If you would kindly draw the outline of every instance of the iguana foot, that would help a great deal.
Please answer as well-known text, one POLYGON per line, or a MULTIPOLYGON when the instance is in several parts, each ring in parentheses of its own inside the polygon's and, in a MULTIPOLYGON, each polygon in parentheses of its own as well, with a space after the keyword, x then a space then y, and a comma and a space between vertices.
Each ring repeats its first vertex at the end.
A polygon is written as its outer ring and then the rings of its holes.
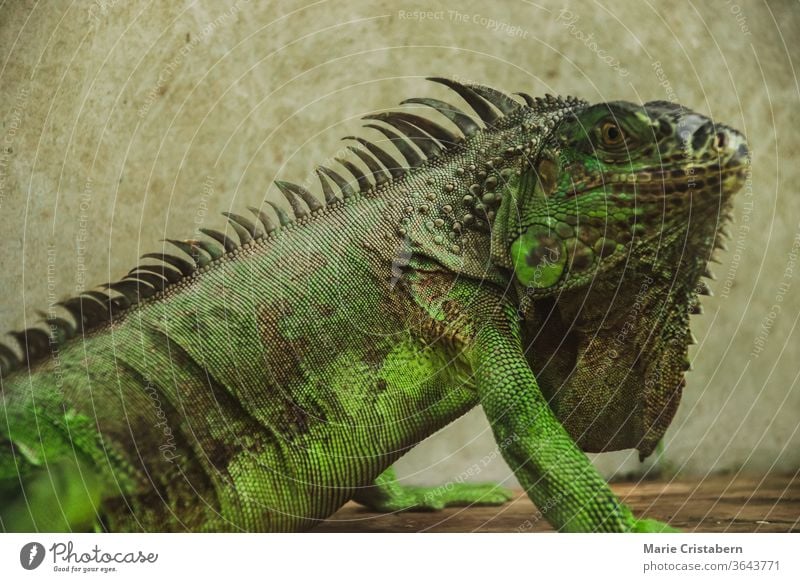
POLYGON ((415 511, 436 511, 448 507, 473 505, 480 506, 491 506, 502 505, 514 497, 513 493, 507 489, 491 483, 478 484, 470 483, 449 483, 432 487, 401 485, 397 480, 391 467, 378 477, 372 485, 357 492, 353 499, 357 502, 377 512, 415 511))
POLYGON ((672 527, 665 523, 652 519, 637 519, 635 522, 631 532, 638 533, 681 533, 681 530, 672 527))
POLYGON ((407 509, 426 510, 437 510, 449 507, 468 506, 472 505, 481 506, 495 506, 504 504, 513 498, 513 492, 493 483, 448 483, 440 486, 430 487, 406 487, 407 491, 413 495, 415 504, 407 509))

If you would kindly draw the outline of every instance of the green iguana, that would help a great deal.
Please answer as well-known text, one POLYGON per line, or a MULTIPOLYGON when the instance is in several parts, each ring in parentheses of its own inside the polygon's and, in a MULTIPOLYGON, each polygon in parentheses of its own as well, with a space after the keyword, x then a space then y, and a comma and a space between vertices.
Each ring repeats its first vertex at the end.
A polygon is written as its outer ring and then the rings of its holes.
POLYGON ((490 88, 433 78, 459 95, 468 109, 430 98, 409 99, 410 109, 367 116, 388 148, 355 136, 358 162, 338 160, 353 179, 324 166, 318 169, 322 198, 295 184, 277 181, 293 212, 272 204, 252 209, 255 219, 228 212, 230 232, 204 230, 199 240, 170 240, 181 254, 154 253, 120 280, 67 300, 38 327, 14 333, 21 349, 0 346, 3 379, 0 412, 0 514, 4 530, 215 531, 280 531, 309 529, 352 499, 381 512, 506 502, 510 492, 488 484, 453 483, 440 487, 401 487, 389 468, 404 452, 480 403, 501 452, 525 490, 555 529, 566 531, 667 531, 667 525, 636 517, 619 501, 582 452, 637 448, 643 458, 653 451, 676 411, 688 365, 689 314, 698 312, 703 275, 730 210, 730 197, 744 182, 750 158, 743 135, 675 104, 613 102, 590 105, 578 99, 514 97, 490 88), (440 124, 417 114, 421 106, 444 117, 440 124))

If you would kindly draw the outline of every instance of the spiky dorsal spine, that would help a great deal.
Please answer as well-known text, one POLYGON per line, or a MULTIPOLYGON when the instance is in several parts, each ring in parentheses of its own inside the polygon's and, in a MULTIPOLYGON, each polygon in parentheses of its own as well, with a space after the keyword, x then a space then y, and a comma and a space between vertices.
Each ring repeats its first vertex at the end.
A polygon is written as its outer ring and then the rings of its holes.
POLYGON ((462 146, 465 141, 523 107, 537 107, 543 110, 579 101, 572 98, 560 102, 548 95, 545 100, 534 100, 523 93, 524 105, 505 93, 488 87, 464 84, 448 79, 432 76, 431 81, 444 85, 461 97, 471 107, 471 114, 444 101, 427 98, 409 98, 404 104, 425 106, 439 113, 458 129, 458 133, 422 116, 403 111, 367 115, 364 119, 379 123, 366 123, 365 127, 377 130, 395 147, 407 164, 403 166, 386 150, 363 138, 350 136, 346 138, 357 141, 364 149, 350 148, 368 170, 367 174, 349 160, 337 160, 354 180, 349 180, 331 168, 321 166, 316 169, 323 195, 324 203, 302 186, 284 181, 275 182, 292 210, 291 216, 281 207, 269 201, 264 202, 273 209, 279 227, 264 209, 249 207, 257 223, 239 214, 226 212, 230 227, 236 234, 236 239, 221 231, 203 228, 199 230, 209 239, 191 240, 166 239, 182 254, 146 253, 142 258, 155 260, 155 264, 145 263, 131 269, 124 278, 59 303, 74 322, 55 316, 45 317, 42 322, 47 330, 37 327, 10 333, 17 341, 21 357, 10 347, 0 343, 0 377, 48 356, 53 348, 77 335, 110 323, 141 303, 159 297, 184 279, 210 267, 242 246, 269 236, 297 221, 304 221, 325 209, 383 189, 403 179, 408 171, 462 146))

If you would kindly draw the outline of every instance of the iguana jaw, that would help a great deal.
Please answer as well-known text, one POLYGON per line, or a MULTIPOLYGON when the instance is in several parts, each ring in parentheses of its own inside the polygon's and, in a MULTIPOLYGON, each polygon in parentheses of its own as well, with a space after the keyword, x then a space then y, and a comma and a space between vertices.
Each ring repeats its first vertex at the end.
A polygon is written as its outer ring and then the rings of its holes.
POLYGON ((710 188, 716 188, 727 196, 741 188, 747 177, 748 165, 744 163, 737 163, 721 167, 717 165, 665 170, 642 171, 629 174, 610 174, 578 184, 568 195, 575 197, 600 189, 634 194, 642 200, 651 200, 655 197, 662 198, 666 195, 702 193, 710 188))

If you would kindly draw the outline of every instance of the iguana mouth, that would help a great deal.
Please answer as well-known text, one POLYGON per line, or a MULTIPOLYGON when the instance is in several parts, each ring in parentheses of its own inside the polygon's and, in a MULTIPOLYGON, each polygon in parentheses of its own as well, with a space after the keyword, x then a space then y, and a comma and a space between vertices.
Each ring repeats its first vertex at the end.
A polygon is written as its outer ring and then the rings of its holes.
POLYGON ((721 167, 717 164, 709 166, 701 166, 668 170, 660 170, 631 173, 606 174, 590 182, 577 183, 573 186, 572 197, 597 189, 610 188, 617 192, 661 196, 674 193, 696 193, 708 191, 716 191, 722 184, 722 191, 726 194, 735 192, 746 180, 749 165, 737 163, 721 167))

